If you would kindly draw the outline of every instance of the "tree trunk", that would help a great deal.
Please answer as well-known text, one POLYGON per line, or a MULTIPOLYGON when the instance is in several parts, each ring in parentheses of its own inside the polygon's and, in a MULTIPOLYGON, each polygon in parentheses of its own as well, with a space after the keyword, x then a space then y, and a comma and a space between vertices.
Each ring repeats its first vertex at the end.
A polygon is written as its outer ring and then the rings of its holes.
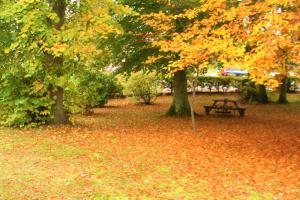
POLYGON ((59 19, 59 21, 57 22, 51 21, 51 24, 58 30, 60 30, 62 26, 63 26, 65 22, 66 8, 67 6, 65 1, 61 0, 49 0, 49 2, 52 6, 53 11, 56 13, 59 19))
MULTIPOLYGON (((62 87, 53 85, 54 84, 49 84, 48 90, 50 94, 50 99, 54 102, 51 109, 52 117, 51 124, 66 124, 68 121, 68 117, 64 107, 64 90, 62 87)), ((60 72, 60 68, 62 68, 63 64, 63 59, 62 57, 56 58, 52 55, 46 54, 47 59, 48 63, 48 71, 53 70, 57 73, 56 74, 58 77, 62 75, 60 72)))
POLYGON ((258 88, 259 92, 258 97, 259 103, 263 104, 267 104, 269 102, 268 99, 267 93, 265 85, 259 85, 258 88))
POLYGON ((64 91, 62 87, 55 87, 57 88, 53 91, 52 92, 54 100, 55 103, 53 104, 52 109, 53 116, 52 123, 55 124, 65 124, 68 122, 68 118, 66 113, 65 110, 63 102, 63 95, 64 91))
POLYGON ((175 73, 173 79, 174 94, 173 95, 173 101, 167 113, 168 116, 174 116, 185 117, 190 116, 191 113, 189 101, 188 99, 187 84, 186 72, 183 70, 175 73))
MULTIPOLYGON (((64 90, 63 88, 59 86, 55 86, 51 84, 49 87, 51 97, 54 102, 52 106, 52 113, 53 117, 52 122, 54 124, 65 124, 68 122, 68 118, 65 110, 63 100, 64 90)), ((49 1, 52 6, 53 11, 58 15, 59 21, 58 22, 50 21, 51 25, 55 27, 55 29, 60 30, 61 30, 61 28, 64 24, 65 20, 66 8, 66 2, 61 0, 49 0, 49 1)), ((61 71, 63 67, 64 60, 63 56, 58 57, 54 57, 53 55, 46 53, 46 57, 48 58, 49 64, 49 71, 53 72, 54 71, 57 76, 58 77, 62 75, 61 71)))
POLYGON ((195 89, 197 85, 196 82, 196 81, 198 78, 198 74, 197 72, 197 77, 196 77, 197 79, 196 80, 192 80, 192 92, 193 92, 192 96, 192 100, 190 104, 190 108, 191 114, 192 124, 193 132, 196 133, 196 124, 195 117, 194 106, 196 95, 196 89, 195 89))
POLYGON ((288 103, 287 96, 287 77, 285 77, 282 81, 282 82, 279 88, 279 96, 278 103, 288 103))

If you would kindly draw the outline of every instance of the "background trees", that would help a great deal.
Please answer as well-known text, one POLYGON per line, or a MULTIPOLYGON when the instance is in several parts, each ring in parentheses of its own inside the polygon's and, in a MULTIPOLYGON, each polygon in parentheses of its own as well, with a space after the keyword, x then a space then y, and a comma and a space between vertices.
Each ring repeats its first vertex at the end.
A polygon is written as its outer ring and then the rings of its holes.
POLYGON ((244 64, 249 70, 251 80, 252 80, 261 85, 265 84, 274 87, 279 87, 280 93, 278 101, 280 103, 286 103, 287 79, 291 72, 297 72, 299 69, 299 32, 300 28, 299 11, 299 1, 283 0, 285 1, 248 1, 242 2, 237 11, 239 18, 244 20, 240 21, 242 30, 246 32, 246 42, 248 49, 245 55, 244 64), (274 72, 278 75, 273 76, 274 72))

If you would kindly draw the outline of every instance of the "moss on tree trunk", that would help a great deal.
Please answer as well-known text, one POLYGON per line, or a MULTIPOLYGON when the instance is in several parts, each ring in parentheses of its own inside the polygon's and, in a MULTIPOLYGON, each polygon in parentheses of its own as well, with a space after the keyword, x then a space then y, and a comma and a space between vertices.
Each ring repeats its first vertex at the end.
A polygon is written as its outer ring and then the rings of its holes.
POLYGON ((175 73, 173 79, 173 87, 174 91, 173 96, 173 101, 167 113, 168 116, 176 116, 183 117, 190 116, 191 114, 190 106, 188 98, 187 83, 186 72, 183 70, 175 73))

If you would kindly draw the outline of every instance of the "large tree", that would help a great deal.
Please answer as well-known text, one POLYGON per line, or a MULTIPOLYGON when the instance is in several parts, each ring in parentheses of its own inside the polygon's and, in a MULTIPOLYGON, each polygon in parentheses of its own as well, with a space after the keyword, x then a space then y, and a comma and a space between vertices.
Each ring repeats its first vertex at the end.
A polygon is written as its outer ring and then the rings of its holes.
MULTIPOLYGON (((159 48, 160 52, 169 55, 170 58, 166 68, 169 74, 174 75, 174 99, 168 113, 172 115, 190 115, 186 89, 182 89, 186 86, 186 71, 192 69, 196 69, 196 71, 203 71, 210 63, 218 61, 228 66, 237 59, 241 59, 244 54, 244 45, 239 40, 235 40, 234 36, 236 33, 235 25, 233 21, 235 14, 231 12, 230 8, 236 5, 225 0, 219 1, 210 0, 208 1, 199 1, 194 6, 176 13, 162 12, 144 15, 145 20, 158 34, 152 45, 159 48)), ((157 56, 148 57, 148 62, 155 62, 161 58, 161 55, 157 56)))
MULTIPOLYGON (((142 70, 149 71, 154 70, 159 72, 164 76, 170 75, 168 68, 168 63, 178 59, 178 54, 175 52, 167 52, 161 51, 160 47, 153 44, 161 35, 161 30, 157 29, 147 22, 152 15, 173 15, 182 13, 187 9, 197 6, 200 2, 198 0, 170 1, 158 0, 152 1, 148 0, 144 1, 120 0, 120 2, 129 6, 135 11, 135 14, 120 19, 122 25, 125 31, 121 37, 114 38, 115 50, 115 65, 120 66, 119 70, 122 72, 128 72, 142 70)), ((174 99, 168 113, 169 115, 186 116, 190 116, 190 107, 188 99, 186 71, 183 68, 183 70, 172 75, 172 83, 174 91, 174 99)), ((179 33, 185 30, 185 26, 188 26, 189 21, 185 19, 174 20, 174 29, 169 33, 179 33)), ((160 25, 164 26, 163 21, 160 25)))
MULTIPOLYGON (((1 10, 0 21, 6 24, 7 29, 8 39, 1 49, 9 59, 3 60, 0 67, 7 74, 14 70, 13 76, 18 76, 19 80, 25 81, 24 85, 29 84, 28 91, 22 91, 23 95, 27 95, 30 100, 30 95, 34 95, 40 92, 40 98, 48 98, 51 102, 50 110, 51 122, 55 124, 65 124, 68 120, 64 105, 64 84, 68 74, 75 70, 81 70, 75 67, 93 67, 101 58, 106 56, 109 51, 100 45, 102 40, 105 39, 110 32, 120 32, 120 28, 115 21, 115 17, 130 10, 116 4, 111 0, 100 1, 98 0, 49 0, 45 1, 35 0, 21 0, 19 1, 10 1, 0 2, 1 10)), ((19 93, 15 99, 21 98, 19 93)), ((45 107, 43 114, 48 111, 45 107)))
MULTIPOLYGON (((159 47, 160 51, 177 53, 177 58, 168 63, 168 69, 171 73, 175 73, 184 69, 196 67, 202 69, 206 64, 216 60, 222 63, 224 67, 230 67, 245 68, 249 70, 250 75, 250 79, 260 86, 261 92, 265 92, 262 85, 268 85, 274 87, 280 86, 280 91, 279 102, 283 103, 287 102, 286 95, 286 80, 290 71, 295 71, 299 69, 299 54, 300 42, 299 38, 300 26, 300 2, 292 0, 274 1, 260 1, 248 0, 244 1, 212 0, 201 1, 200 5, 194 8, 179 14, 171 15, 167 13, 156 13, 147 15, 147 23, 149 24, 160 33, 159 39, 153 42, 155 46, 159 47), (182 21, 182 19, 186 19, 190 25, 185 27, 184 31, 179 33, 174 31, 178 20, 182 21), (271 76, 275 73, 279 74, 276 76, 271 76)), ((266 97, 264 94, 261 100, 266 101, 266 97)))

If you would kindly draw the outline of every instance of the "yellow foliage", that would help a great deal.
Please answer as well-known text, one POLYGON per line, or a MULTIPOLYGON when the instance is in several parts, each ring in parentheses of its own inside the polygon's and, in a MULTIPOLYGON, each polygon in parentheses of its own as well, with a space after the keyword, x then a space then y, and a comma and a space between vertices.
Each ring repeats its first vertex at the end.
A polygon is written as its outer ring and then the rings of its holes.
POLYGON ((67 44, 63 43, 61 44, 54 44, 53 47, 50 48, 51 53, 55 56, 58 57, 62 55, 66 50, 68 46, 67 44))
POLYGON ((42 83, 38 81, 36 81, 33 83, 34 91, 37 92, 38 92, 44 88, 42 87, 44 87, 42 83))
MULTIPOLYGON (((196 8, 187 10, 183 13, 176 15, 172 15, 161 12, 156 14, 149 14, 141 17, 160 35, 151 44, 159 48, 163 52, 171 52, 178 55, 178 59, 173 60, 169 63, 168 70, 172 73, 186 68, 198 66, 203 69, 212 60, 222 62, 224 67, 235 67, 249 70, 250 76, 253 80, 260 84, 267 84, 273 87, 278 86, 280 79, 269 75, 273 72, 279 73, 283 76, 288 76, 288 72, 299 70, 300 60, 300 0, 272 0, 258 1, 254 4, 252 0, 247 0, 241 1, 239 6, 228 8, 226 0, 207 0, 196 8), (184 18, 190 19, 192 23, 186 27, 182 33, 175 30, 177 20, 184 18), (206 13, 204 17, 198 17, 202 13, 206 13)), ((150 57, 147 62, 155 62, 157 59, 150 57)))

